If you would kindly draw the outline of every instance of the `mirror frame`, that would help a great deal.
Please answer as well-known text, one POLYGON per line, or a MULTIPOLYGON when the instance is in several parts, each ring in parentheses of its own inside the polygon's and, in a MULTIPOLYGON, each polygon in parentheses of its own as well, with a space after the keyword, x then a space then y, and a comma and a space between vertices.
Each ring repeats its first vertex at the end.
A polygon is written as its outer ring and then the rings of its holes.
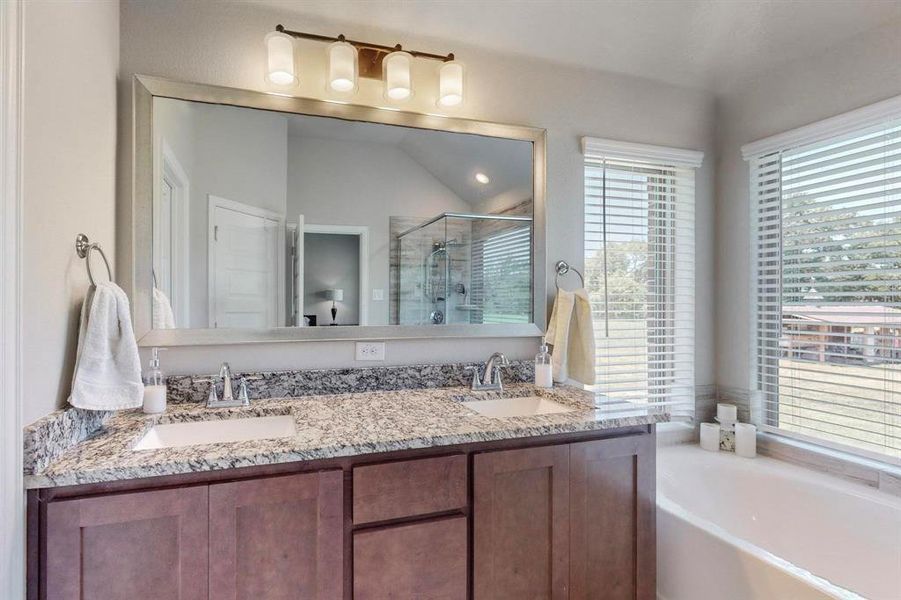
POLYGON ((151 76, 135 75, 133 82, 133 151, 131 268, 129 284, 135 332, 139 346, 184 346, 308 341, 418 339, 444 338, 536 337, 543 335, 546 325, 546 130, 537 128, 410 112, 210 85, 180 82, 151 76), (527 324, 394 325, 329 327, 282 327, 266 329, 186 329, 152 330, 152 306, 151 295, 153 171, 153 97, 158 97, 272 111, 343 119, 431 130, 470 134, 533 142, 533 212, 532 269, 533 321, 527 324))

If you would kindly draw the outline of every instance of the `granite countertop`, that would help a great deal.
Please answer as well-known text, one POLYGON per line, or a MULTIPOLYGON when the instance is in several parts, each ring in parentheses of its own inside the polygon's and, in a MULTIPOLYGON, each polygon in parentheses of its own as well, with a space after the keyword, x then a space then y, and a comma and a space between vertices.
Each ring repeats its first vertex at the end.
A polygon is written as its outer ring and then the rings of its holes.
POLYGON ((462 387, 335 394, 254 401, 249 408, 209 409, 195 402, 170 404, 166 414, 146 415, 139 410, 124 411, 111 416, 94 436, 77 444, 25 479, 27 489, 101 482, 369 454, 419 448, 645 425, 669 420, 668 413, 640 409, 624 411, 620 407, 596 407, 593 393, 562 385, 551 390, 538 390, 530 384, 515 384, 506 387, 503 396, 543 395, 557 402, 578 408, 573 412, 523 417, 493 418, 477 414, 460 401, 464 397, 498 398, 497 392, 474 392, 462 387), (297 432, 293 437, 137 451, 132 449, 153 424, 274 415, 292 415, 297 432))

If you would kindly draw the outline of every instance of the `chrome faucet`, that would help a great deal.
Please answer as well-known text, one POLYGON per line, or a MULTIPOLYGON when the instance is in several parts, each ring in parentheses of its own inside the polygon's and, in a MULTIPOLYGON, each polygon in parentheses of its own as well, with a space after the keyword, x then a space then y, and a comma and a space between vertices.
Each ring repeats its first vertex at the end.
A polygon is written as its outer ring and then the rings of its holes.
POLYGON ((471 387, 471 391, 503 391, 503 386, 500 368, 510 364, 506 357, 502 353, 496 352, 489 357, 484 366, 484 374, 480 380, 478 367, 474 366, 470 366, 465 369, 474 371, 471 387))
POLYGON ((232 381, 232 375, 229 363, 223 362, 220 368, 219 376, 223 383, 223 389, 222 402, 225 403, 234 401, 232 381))
POLYGON ((198 380, 204 382, 208 381, 211 385, 209 394, 206 405, 207 408, 217 408, 246 407, 250 405, 249 397, 246 384, 248 378, 242 377, 240 381, 240 390, 237 398, 234 397, 233 377, 230 365, 226 362, 222 363, 218 377, 214 376, 204 379, 198 380), (217 392, 217 384, 220 379, 223 384, 222 398, 220 399, 217 392))

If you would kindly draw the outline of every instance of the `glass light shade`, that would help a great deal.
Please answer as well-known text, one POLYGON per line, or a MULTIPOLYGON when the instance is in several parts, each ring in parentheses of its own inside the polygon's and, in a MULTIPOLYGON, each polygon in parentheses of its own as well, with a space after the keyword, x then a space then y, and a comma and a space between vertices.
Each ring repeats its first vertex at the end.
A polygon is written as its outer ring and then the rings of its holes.
POLYGON ((276 31, 267 34, 265 38, 265 44, 267 51, 267 67, 266 78, 271 83, 285 86, 297 83, 297 77, 295 71, 294 42, 292 37, 284 33, 276 31))
POLYGON ((354 90, 357 86, 357 79, 358 75, 357 68, 357 49, 349 43, 339 41, 328 46, 329 70, 329 87, 333 90, 339 92, 348 92, 354 90))
POLYGON ((413 94, 411 73, 412 55, 406 52, 400 51, 389 53, 383 60, 385 88, 385 94, 389 99, 396 100, 406 100, 413 94))
POLYGON ((464 69, 463 64, 457 61, 450 61, 444 63, 441 67, 439 73, 439 96, 438 103, 442 106, 455 106, 463 103, 464 93, 464 69))

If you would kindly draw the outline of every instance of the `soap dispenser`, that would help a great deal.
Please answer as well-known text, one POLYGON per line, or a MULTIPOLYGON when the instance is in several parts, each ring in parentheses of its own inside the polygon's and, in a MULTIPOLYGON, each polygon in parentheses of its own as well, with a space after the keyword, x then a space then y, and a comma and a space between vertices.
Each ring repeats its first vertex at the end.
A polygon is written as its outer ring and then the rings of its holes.
POLYGON ((548 346, 545 338, 542 338, 542 343, 538 353, 535 358, 535 386, 541 388, 552 388, 553 384, 552 365, 552 357, 548 350, 548 346))
POLYGON ((167 402, 167 391, 166 382, 160 367, 159 353, 161 348, 153 347, 151 351, 151 358, 149 362, 149 368, 143 379, 144 384, 143 407, 143 412, 150 414, 161 413, 166 410, 167 402))

